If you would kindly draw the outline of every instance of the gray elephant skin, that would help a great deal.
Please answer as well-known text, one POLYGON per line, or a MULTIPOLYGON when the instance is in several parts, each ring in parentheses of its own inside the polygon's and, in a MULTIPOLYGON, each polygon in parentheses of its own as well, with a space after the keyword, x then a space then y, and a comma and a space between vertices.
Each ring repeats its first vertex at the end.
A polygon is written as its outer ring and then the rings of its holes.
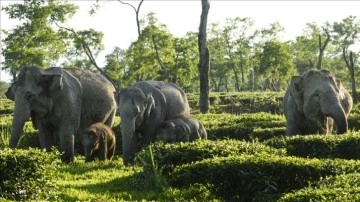
POLYGON ((106 78, 99 74, 93 73, 87 70, 72 68, 66 69, 58 67, 53 67, 43 70, 35 66, 24 66, 18 75, 15 93, 15 107, 10 142, 9 146, 12 148, 16 147, 21 136, 24 124, 30 117, 35 128, 38 129, 40 144, 42 148, 50 149, 53 146, 58 146, 62 154, 61 158, 63 162, 73 162, 74 158, 74 136, 79 134, 86 128, 94 123, 101 122, 109 126, 113 124, 114 117, 116 112, 116 103, 114 94, 115 88, 106 78))
POLYGON ((190 115, 190 110, 186 94, 177 85, 170 83, 165 83, 161 81, 148 80, 146 81, 139 81, 132 86, 121 91, 118 95, 118 106, 121 119, 122 148, 124 164, 127 165, 133 162, 135 153, 142 147, 147 145, 151 142, 155 141, 156 130, 160 124, 169 119, 182 115, 190 115))
POLYGON ((351 96, 339 80, 335 78, 329 70, 316 70, 312 69, 305 72, 300 76, 293 76, 284 97, 283 104, 283 108, 286 119, 286 135, 303 134, 322 134, 336 132, 332 129, 336 127, 338 134, 346 133, 348 129, 348 125, 347 118, 352 108, 353 102, 351 96))
POLYGON ((112 160, 113 157, 115 153, 116 142, 116 138, 114 133, 110 127, 100 122, 92 125, 86 129, 83 133, 82 138, 82 142, 84 149, 85 158, 85 162, 89 162, 95 160, 95 158, 99 158, 98 159, 103 161, 108 160, 112 160))
POLYGON ((158 141, 162 141, 167 143, 184 142, 189 142, 194 141, 200 139, 207 139, 207 133, 202 123, 197 119, 193 117, 189 116, 179 116, 179 117, 169 120, 168 120, 161 124, 157 130, 156 135, 156 140, 158 141))

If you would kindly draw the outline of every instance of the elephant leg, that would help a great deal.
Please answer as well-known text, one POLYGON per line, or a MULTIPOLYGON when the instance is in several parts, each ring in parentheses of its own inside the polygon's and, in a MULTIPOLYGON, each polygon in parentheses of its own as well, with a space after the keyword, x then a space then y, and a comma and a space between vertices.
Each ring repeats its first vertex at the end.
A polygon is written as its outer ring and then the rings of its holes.
POLYGON ((58 134, 60 141, 60 152, 62 152, 61 158, 62 160, 62 162, 69 163, 73 162, 74 160, 74 140, 75 130, 70 127, 69 128, 70 124, 62 124, 59 128, 58 134))
POLYGON ((288 122, 286 128, 286 133, 287 135, 291 135, 302 134, 302 130, 298 127, 295 125, 297 124, 291 123, 288 122))
POLYGON ((51 147, 55 146, 55 137, 54 131, 50 129, 47 124, 40 120, 33 120, 36 124, 36 128, 38 129, 39 133, 39 140, 41 148, 50 151, 51 147))

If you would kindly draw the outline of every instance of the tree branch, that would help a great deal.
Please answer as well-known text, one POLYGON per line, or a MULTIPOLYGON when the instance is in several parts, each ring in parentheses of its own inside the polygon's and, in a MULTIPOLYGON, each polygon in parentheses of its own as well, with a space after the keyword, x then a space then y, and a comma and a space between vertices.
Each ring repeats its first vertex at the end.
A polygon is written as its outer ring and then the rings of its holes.
POLYGON ((79 41, 80 41, 82 47, 85 53, 93 66, 107 79, 112 83, 116 90, 117 91, 118 91, 117 87, 113 81, 106 73, 103 69, 98 66, 90 48, 86 42, 80 38, 76 32, 72 29, 64 27, 63 27, 59 25, 55 22, 56 26, 62 29, 69 31, 74 34, 75 38, 79 41))
POLYGON ((170 75, 166 68, 166 67, 162 61, 158 50, 158 47, 155 41, 155 37, 153 36, 152 35, 152 40, 156 54, 157 58, 157 60, 162 69, 164 70, 167 78, 169 79, 171 78, 169 78, 170 76, 170 75))
POLYGON ((325 50, 331 38, 330 34, 329 33, 328 29, 323 28, 323 31, 324 29, 326 35, 326 39, 323 45, 321 45, 321 35, 319 35, 319 54, 318 58, 317 69, 321 70, 322 61, 324 53, 325 50))
POLYGON ((137 26, 138 35, 139 37, 141 32, 140 28, 140 24, 139 15, 140 8, 144 0, 141 0, 139 4, 137 9, 132 5, 129 3, 121 1, 123 0, 119 0, 117 1, 121 3, 129 6, 132 7, 135 12, 136 16, 136 20, 137 26))

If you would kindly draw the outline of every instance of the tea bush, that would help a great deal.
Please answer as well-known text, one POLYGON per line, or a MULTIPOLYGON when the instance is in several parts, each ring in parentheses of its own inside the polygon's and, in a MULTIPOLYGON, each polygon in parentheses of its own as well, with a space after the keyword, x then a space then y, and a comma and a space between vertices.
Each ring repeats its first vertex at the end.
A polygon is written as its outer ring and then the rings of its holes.
POLYGON ((332 176, 337 174, 359 172, 360 170, 360 162, 345 160, 328 160, 310 159, 295 157, 286 157, 277 155, 265 154, 251 155, 245 154, 243 155, 211 158, 191 164, 187 164, 175 167, 174 171, 169 175, 170 183, 174 186, 181 187, 199 183, 202 184, 209 184, 213 185, 212 192, 224 200, 229 201, 273 201, 279 198, 282 194, 308 186, 310 182, 318 180, 327 176, 332 176))
POLYGON ((330 134, 324 135, 288 136, 281 137, 270 139, 264 143, 268 145, 277 148, 283 148, 287 150, 288 155, 300 156, 300 157, 323 158, 331 158, 354 159, 360 160, 360 132, 350 133, 342 135, 330 134))
POLYGON ((50 153, 37 149, 29 149, 25 150, 17 149, 15 150, 7 148, 0 150, 0 198, 16 201, 28 201, 32 200, 35 201, 52 200, 56 199, 57 190, 53 179, 55 170, 52 163, 59 158, 58 154, 54 152, 50 153))
POLYGON ((360 201, 360 173, 352 173, 350 174, 341 174, 336 176, 332 176, 320 179, 319 181, 314 183, 310 186, 293 192, 287 193, 278 200, 280 202, 292 202, 315 201, 336 201, 340 202, 345 201, 360 201))
MULTIPOLYGON (((164 169, 165 174, 169 172, 176 166, 184 164, 192 163, 206 159, 210 158, 223 157, 235 155, 248 154, 260 154, 264 153, 283 156, 286 154, 284 150, 279 149, 274 149, 263 144, 255 142, 251 142, 231 140, 220 140, 214 141, 208 140, 204 141, 200 140, 192 142, 175 144, 165 144, 161 142, 156 143, 151 145, 153 153, 154 160, 160 168, 164 169)), ((147 164, 151 164, 151 156, 147 147, 138 152, 137 159, 143 161, 147 164)))
POLYGON ((208 139, 216 140, 217 139, 227 139, 246 140, 251 141, 255 139, 261 140, 265 140, 276 136, 285 135, 285 119, 283 115, 275 115, 267 113, 261 112, 259 113, 247 113, 238 115, 228 114, 197 114, 193 116, 200 120, 203 124, 207 131, 208 135, 208 139))

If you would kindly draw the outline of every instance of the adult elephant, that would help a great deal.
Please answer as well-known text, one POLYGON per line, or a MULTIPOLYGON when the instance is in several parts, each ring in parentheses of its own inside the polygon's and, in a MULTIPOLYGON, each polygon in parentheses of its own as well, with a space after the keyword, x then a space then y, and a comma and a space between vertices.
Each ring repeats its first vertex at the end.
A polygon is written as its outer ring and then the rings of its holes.
POLYGON ((35 66, 25 66, 21 70, 18 76, 15 91, 15 107, 10 142, 9 146, 14 149, 17 145, 23 129, 24 123, 31 117, 34 127, 38 129, 41 148, 49 149, 53 146, 58 145, 61 152, 63 152, 61 157, 63 162, 72 162, 74 159, 74 134, 80 134, 82 130, 97 122, 102 122, 109 126, 113 124, 114 117, 116 112, 116 103, 114 94, 115 90, 114 86, 102 75, 93 73, 87 70, 77 69, 66 69, 58 67, 54 67, 43 70, 35 66))
POLYGON ((338 79, 335 78, 329 70, 310 70, 299 76, 293 76, 291 79, 290 85, 287 90, 283 102, 283 107, 287 123, 286 124, 286 134, 290 135, 297 134, 312 134, 319 133, 321 134, 333 132, 333 121, 337 129, 337 133, 340 134, 347 132, 348 126, 347 118, 352 108, 353 102, 351 96, 338 79))
POLYGON ((155 140, 156 136, 156 130, 161 123, 165 120, 174 118, 181 115, 190 115, 190 110, 187 97, 183 90, 174 84, 170 83, 165 83, 161 81, 148 80, 146 81, 141 81, 134 84, 133 86, 123 90, 118 95, 118 103, 121 120, 121 128, 123 151, 123 159, 125 164, 133 163, 135 153, 138 151, 139 147, 146 145, 155 140))

